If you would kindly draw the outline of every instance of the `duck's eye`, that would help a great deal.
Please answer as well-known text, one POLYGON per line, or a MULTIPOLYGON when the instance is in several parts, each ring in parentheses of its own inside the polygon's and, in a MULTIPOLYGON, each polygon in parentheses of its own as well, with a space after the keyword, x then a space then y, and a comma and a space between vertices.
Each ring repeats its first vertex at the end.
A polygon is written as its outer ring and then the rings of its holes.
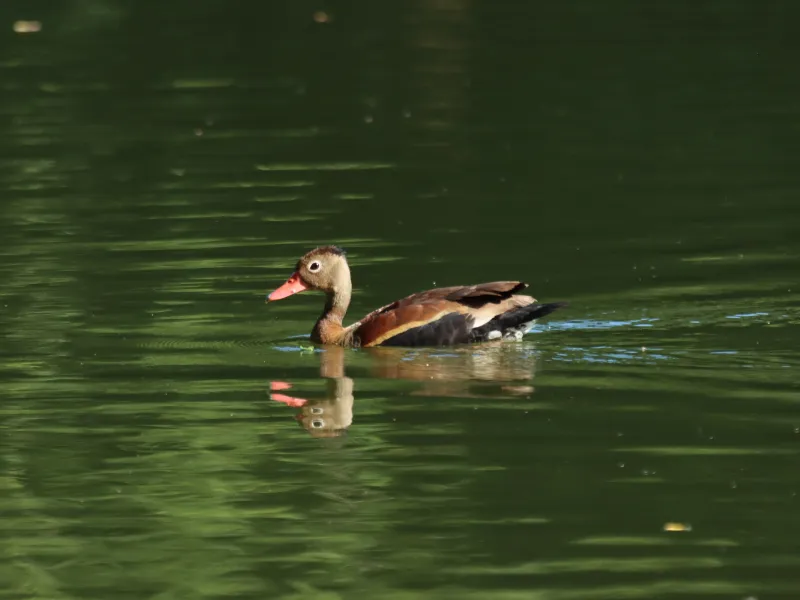
POLYGON ((310 264, 308 268, 310 272, 314 273, 319 271, 321 267, 321 263, 319 261, 315 261, 311 263, 310 264))
POLYGON ((311 427, 315 429, 319 429, 323 428, 325 424, 323 419, 315 419, 311 421, 311 427))

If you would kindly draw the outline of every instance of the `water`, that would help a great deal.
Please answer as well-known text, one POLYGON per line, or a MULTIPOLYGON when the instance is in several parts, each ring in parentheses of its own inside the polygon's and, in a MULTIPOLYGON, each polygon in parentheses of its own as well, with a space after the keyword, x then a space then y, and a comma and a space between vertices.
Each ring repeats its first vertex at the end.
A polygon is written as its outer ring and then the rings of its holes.
POLYGON ((575 3, 415 2, 395 8, 362 1, 349 7, 314 3, 95 2, 11 3, 4 15, 0 60, 3 135, 0 139, 0 381, 0 509, 0 598, 63 599, 112 598, 465 598, 575 600, 634 598, 798 598, 798 515, 800 257, 797 78, 789 31, 799 16, 797 3, 575 3), (420 288, 522 278, 541 301, 569 300, 572 306, 549 317, 523 342, 464 349, 325 351, 307 342, 322 299, 307 293, 266 307, 263 295, 284 281, 299 254, 322 242, 346 247, 356 286, 351 318, 420 288), (22 19, 42 21, 39 33, 12 34, 12 23, 22 19))

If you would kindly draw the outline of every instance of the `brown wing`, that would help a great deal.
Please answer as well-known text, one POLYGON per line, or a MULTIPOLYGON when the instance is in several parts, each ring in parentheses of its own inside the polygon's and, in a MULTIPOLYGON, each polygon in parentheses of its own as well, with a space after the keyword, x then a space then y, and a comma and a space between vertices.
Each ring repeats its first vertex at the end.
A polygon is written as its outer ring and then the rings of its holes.
POLYGON ((528 285, 520 282, 493 282, 478 285, 438 288, 413 294, 370 313, 354 326, 354 337, 359 338, 361 346, 373 346, 391 343, 392 338, 406 345, 436 345, 466 342, 470 330, 511 308, 528 304, 534 300, 526 296, 514 296, 515 292, 524 289, 528 285))
POLYGON ((499 281, 469 286, 465 286, 452 288, 441 288, 449 291, 445 299, 462 302, 470 306, 481 306, 487 302, 496 303, 508 298, 528 287, 527 283, 515 281, 499 281))
POLYGON ((368 315, 357 327, 354 334, 360 341, 360 345, 365 347, 379 345, 387 341, 391 338, 413 329, 427 325, 450 315, 458 316, 466 312, 462 306, 457 303, 444 300, 434 300, 409 302, 407 298, 368 315))

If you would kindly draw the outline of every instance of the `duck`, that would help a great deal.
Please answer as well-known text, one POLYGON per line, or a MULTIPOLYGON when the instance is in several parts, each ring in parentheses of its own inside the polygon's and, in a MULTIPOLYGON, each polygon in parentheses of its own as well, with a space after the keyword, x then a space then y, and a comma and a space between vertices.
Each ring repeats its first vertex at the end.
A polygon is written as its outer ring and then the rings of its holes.
POLYGON ((352 279, 345 251, 336 245, 319 246, 299 258, 292 275, 266 298, 268 304, 308 290, 321 291, 327 296, 323 311, 312 329, 311 340, 317 344, 360 348, 380 346, 429 347, 474 344, 496 340, 520 340, 536 320, 566 306, 567 302, 540 303, 532 297, 520 294, 529 284, 519 281, 496 281, 472 285, 441 287, 415 293, 374 310, 358 321, 348 326, 343 324, 352 296, 352 279))

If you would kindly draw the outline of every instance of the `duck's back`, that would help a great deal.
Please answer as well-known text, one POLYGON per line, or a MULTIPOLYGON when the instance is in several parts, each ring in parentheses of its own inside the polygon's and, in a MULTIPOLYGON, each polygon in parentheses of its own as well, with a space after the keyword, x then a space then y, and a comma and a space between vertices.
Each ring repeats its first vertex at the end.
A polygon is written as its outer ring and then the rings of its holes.
POLYGON ((373 311, 353 326, 353 343, 362 347, 377 346, 444 346, 483 341, 503 337, 512 328, 516 330, 521 326, 563 305, 547 305, 535 304, 535 298, 516 293, 526 288, 527 284, 517 281, 499 281, 475 285, 438 288, 416 293, 373 311))

